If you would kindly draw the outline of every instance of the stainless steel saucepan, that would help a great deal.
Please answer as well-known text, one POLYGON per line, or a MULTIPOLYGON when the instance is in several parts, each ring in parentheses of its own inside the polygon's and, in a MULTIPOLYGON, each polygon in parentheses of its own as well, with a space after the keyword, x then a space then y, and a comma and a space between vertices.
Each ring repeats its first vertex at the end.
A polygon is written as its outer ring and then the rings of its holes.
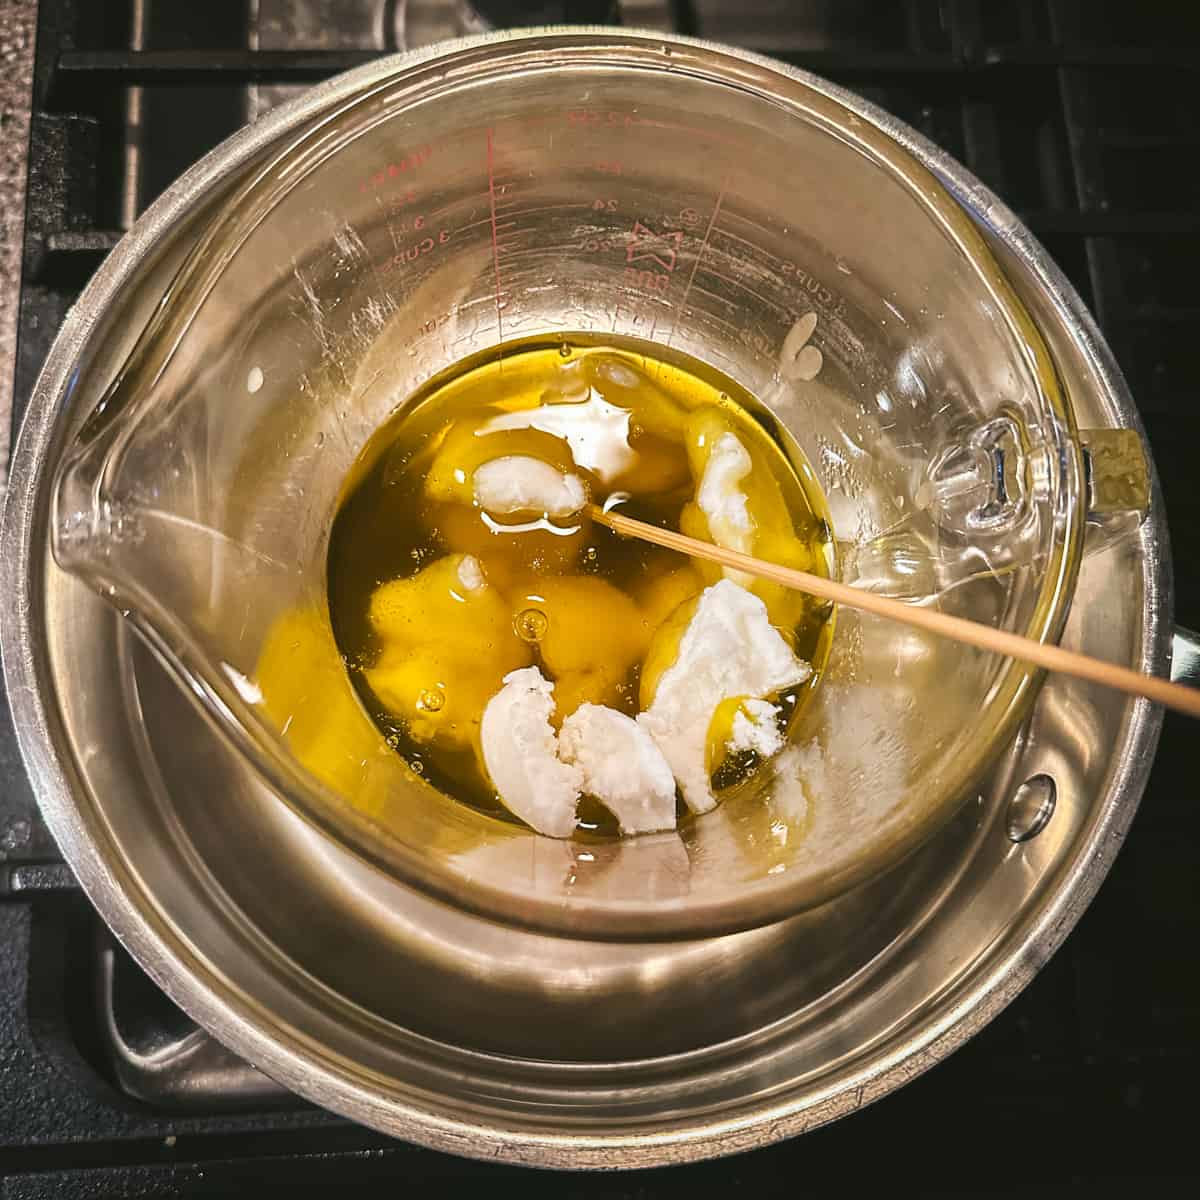
POLYGON ((1078 296, 1013 215, 962 168, 886 113, 817 78, 726 47, 622 30, 490 35, 382 61, 321 86, 228 140, 161 197, 106 261, 65 323, 42 373, 16 448, 4 518, 4 668, 23 753, 51 831, 103 918, 161 987, 223 1044, 309 1099, 395 1135, 454 1152, 542 1165, 612 1167, 682 1161, 764 1144, 842 1115, 892 1090, 967 1039, 1017 993, 1065 936, 1099 885, 1135 811, 1159 734, 1156 710, 1069 679, 1038 680, 1020 667, 847 620, 820 705, 803 731, 834 763, 847 737, 879 747, 811 817, 817 837, 764 854, 756 813, 731 811, 678 839, 608 856, 594 873, 534 836, 499 840, 441 808, 415 784, 406 822, 355 809, 355 797, 310 776, 255 705, 252 667, 269 624, 288 606, 319 604, 325 528, 342 474, 372 429, 423 380, 461 356, 517 336, 609 331, 657 339, 715 364, 755 391, 808 451, 829 496, 846 577, 1162 674, 1170 658, 1170 588, 1162 507, 1126 386, 1078 296))

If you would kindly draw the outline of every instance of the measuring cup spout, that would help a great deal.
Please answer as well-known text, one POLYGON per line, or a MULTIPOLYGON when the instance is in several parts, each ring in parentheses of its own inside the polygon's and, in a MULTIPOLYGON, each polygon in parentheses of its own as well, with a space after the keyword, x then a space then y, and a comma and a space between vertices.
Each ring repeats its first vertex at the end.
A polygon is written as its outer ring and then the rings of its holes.
POLYGON ((59 468, 53 494, 51 546, 57 564, 88 582, 101 594, 113 600, 122 591, 129 565, 136 565, 136 556, 130 555, 144 540, 144 525, 133 497, 122 494, 120 464, 122 443, 129 444, 128 424, 114 416, 116 393, 112 390, 92 413, 59 468))
POLYGON ((238 486, 219 462, 228 440, 222 423, 213 423, 203 387, 155 389, 139 391, 125 372, 96 405, 61 463, 54 485, 50 541, 55 562, 87 584, 135 625, 160 660, 224 731, 242 741, 253 740, 254 672, 263 634, 275 616, 276 601, 297 595, 298 564, 272 551, 266 523, 251 516, 238 486))

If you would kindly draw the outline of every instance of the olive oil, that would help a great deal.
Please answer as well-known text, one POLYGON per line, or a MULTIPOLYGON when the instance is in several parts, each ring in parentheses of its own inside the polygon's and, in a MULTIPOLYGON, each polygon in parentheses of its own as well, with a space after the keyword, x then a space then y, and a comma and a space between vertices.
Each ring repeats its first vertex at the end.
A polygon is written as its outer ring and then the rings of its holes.
MULTIPOLYGON (((708 456, 723 433, 733 433, 753 463, 741 486, 754 528, 753 554, 828 575, 834 569, 832 527, 813 472, 794 442, 754 398, 708 365, 642 341, 575 336, 560 341, 530 340, 463 361, 430 382, 375 433, 347 480, 329 542, 328 593, 333 633, 363 705, 396 751, 436 786, 464 803, 504 814, 481 760, 478 731, 483 709, 509 671, 534 664, 555 683, 556 725, 586 701, 635 714, 645 705, 650 658, 663 659, 664 634, 721 570, 637 541, 623 539, 577 512, 560 518, 533 511, 498 515, 481 508, 471 487, 478 468, 501 457, 533 458, 581 479, 593 504, 616 498, 630 516, 713 540, 696 492, 708 456)), ((773 585, 744 581, 766 603, 772 622, 814 670, 808 683, 779 698, 781 723, 790 726, 821 675, 833 632, 829 608, 773 585)), ((710 729, 710 763, 718 790, 741 786, 754 775, 755 753, 724 754, 734 707, 722 706, 710 729)), ((609 837, 617 829, 602 807, 584 797, 582 830, 609 837)))

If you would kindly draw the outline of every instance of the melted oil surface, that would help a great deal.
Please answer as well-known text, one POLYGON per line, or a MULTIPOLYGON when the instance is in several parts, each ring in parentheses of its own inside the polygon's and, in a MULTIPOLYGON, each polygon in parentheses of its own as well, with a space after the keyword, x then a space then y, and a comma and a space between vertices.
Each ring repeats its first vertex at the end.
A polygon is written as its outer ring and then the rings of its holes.
MULTIPOLYGON (((505 814, 485 771, 478 742, 481 713, 510 670, 534 664, 555 684, 556 724, 586 701, 636 714, 646 703, 645 685, 670 657, 671 628, 681 631, 700 591, 721 577, 720 568, 614 534, 579 514, 559 520, 528 512, 497 518, 474 503, 471 480, 481 464, 508 455, 531 456, 582 477, 594 504, 621 492, 623 513, 712 540, 695 495, 707 456, 722 432, 733 432, 754 461, 743 487, 756 527, 753 554, 827 575, 833 569, 833 539, 825 503, 803 454, 755 399, 720 373, 688 357, 628 338, 603 342, 582 335, 559 342, 528 341, 467 360, 430 382, 374 434, 348 478, 329 541, 328 594, 333 633, 358 695, 391 746, 434 785, 468 805, 505 814), (477 563, 486 586, 471 588, 477 563)), ((746 582, 766 603, 773 623, 815 670, 807 684, 775 699, 789 728, 822 674, 833 631, 829 608, 772 584, 746 582)), ((710 764, 718 794, 746 785, 758 765, 753 751, 726 757, 723 750, 735 707, 721 706, 710 728, 710 764)), ((617 827, 601 806, 585 797, 580 806, 582 833, 613 837, 617 827)))

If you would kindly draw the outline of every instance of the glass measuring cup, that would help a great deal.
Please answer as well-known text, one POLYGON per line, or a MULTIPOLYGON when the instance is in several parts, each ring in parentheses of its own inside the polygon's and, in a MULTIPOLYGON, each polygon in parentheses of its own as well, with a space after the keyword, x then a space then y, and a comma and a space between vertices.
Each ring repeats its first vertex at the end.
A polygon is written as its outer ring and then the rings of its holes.
POLYGON ((465 808, 434 791, 392 751, 358 705, 330 634, 324 596, 327 533, 346 473, 369 435, 431 376, 470 354, 520 338, 612 333, 645 338, 711 363, 756 394, 805 449, 829 497, 844 579, 1044 638, 1058 634, 1070 597, 1090 495, 1136 518, 1146 501, 1135 448, 1109 437, 1088 460, 1045 347, 967 217, 938 183, 880 130, 783 69, 656 37, 588 32, 466 44, 374 83, 283 138, 237 182, 62 466, 56 487, 55 556, 120 606, 244 756, 294 808, 402 880, 500 919, 603 937, 681 936, 751 925, 821 901, 893 861, 944 822, 1016 725, 1034 683, 1023 667, 842 613, 831 666, 782 766, 757 796, 740 797, 675 834, 588 848, 546 839, 465 808), (296 679, 282 698, 263 687, 263 661, 290 661, 296 679))

